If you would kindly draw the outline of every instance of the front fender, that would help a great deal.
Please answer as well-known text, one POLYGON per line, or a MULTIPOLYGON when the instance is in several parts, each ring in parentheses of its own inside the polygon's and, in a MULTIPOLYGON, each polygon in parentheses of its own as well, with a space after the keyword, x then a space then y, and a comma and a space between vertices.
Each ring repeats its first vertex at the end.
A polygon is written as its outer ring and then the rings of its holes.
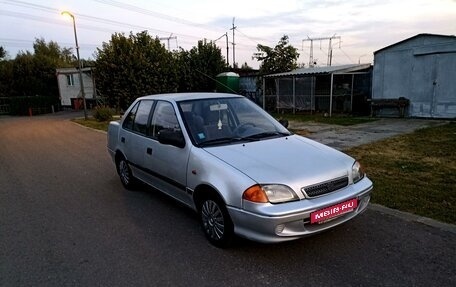
POLYGON ((227 205, 242 208, 242 195, 245 190, 256 183, 253 179, 204 150, 204 149, 194 147, 191 151, 188 164, 188 173, 187 184, 190 189, 195 190, 200 185, 208 185, 215 189, 222 197, 227 205))

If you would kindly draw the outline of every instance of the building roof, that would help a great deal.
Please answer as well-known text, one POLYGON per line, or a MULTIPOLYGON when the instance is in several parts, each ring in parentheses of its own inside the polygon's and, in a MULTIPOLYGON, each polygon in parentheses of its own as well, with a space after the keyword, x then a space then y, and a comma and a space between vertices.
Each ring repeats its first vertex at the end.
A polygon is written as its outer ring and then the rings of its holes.
POLYGON ((267 75, 264 77, 286 77, 295 76, 312 75, 333 74, 348 73, 355 72, 370 68, 371 64, 351 64, 347 65, 331 66, 318 67, 306 68, 302 68, 287 72, 267 75))
POLYGON ((426 37, 445 38, 449 40, 456 40, 456 36, 452 35, 443 35, 435 34, 421 33, 423 34, 418 34, 414 36, 395 43, 380 49, 374 52, 374 56, 377 53, 393 47, 399 45, 416 38, 425 37, 426 37))
MULTIPOLYGON (((57 68, 56 71, 57 74, 74 74, 79 73, 79 69, 75 68, 57 68)), ((82 73, 83 72, 88 72, 93 70, 92 67, 81 68, 82 73)))
POLYGON ((223 72, 225 73, 221 73, 216 76, 217 77, 239 77, 239 74, 232 72, 223 72))

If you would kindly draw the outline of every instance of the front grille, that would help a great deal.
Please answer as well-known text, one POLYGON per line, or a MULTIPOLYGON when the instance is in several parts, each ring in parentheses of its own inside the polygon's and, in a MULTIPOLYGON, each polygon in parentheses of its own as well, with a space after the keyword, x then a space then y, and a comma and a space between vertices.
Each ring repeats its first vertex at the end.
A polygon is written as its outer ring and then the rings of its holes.
POLYGON ((321 183, 306 187, 302 188, 302 191, 309 197, 314 197, 326 194, 337 190, 347 186, 348 184, 348 177, 342 177, 344 178, 340 178, 333 180, 321 183))

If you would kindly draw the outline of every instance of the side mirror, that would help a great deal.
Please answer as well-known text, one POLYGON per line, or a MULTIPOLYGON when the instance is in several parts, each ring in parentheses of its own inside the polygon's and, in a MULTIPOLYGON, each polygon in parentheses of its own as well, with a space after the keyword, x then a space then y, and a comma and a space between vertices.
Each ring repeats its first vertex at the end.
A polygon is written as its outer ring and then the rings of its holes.
POLYGON ((279 123, 286 128, 288 128, 289 124, 288 120, 284 119, 279 119, 279 123))
POLYGON ((180 130, 168 129, 163 129, 159 131, 158 136, 158 141, 162 144, 175 146, 181 148, 185 147, 185 140, 181 131, 180 130))

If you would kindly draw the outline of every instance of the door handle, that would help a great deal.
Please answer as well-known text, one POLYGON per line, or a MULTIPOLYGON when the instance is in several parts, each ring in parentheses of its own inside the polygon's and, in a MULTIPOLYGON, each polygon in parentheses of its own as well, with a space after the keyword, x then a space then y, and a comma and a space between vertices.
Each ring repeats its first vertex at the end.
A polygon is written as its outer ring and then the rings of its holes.
POLYGON ((152 155, 152 148, 147 148, 146 153, 150 155, 152 155))
POLYGON ((121 137, 121 142, 124 143, 125 143, 125 138, 123 137, 121 137))

